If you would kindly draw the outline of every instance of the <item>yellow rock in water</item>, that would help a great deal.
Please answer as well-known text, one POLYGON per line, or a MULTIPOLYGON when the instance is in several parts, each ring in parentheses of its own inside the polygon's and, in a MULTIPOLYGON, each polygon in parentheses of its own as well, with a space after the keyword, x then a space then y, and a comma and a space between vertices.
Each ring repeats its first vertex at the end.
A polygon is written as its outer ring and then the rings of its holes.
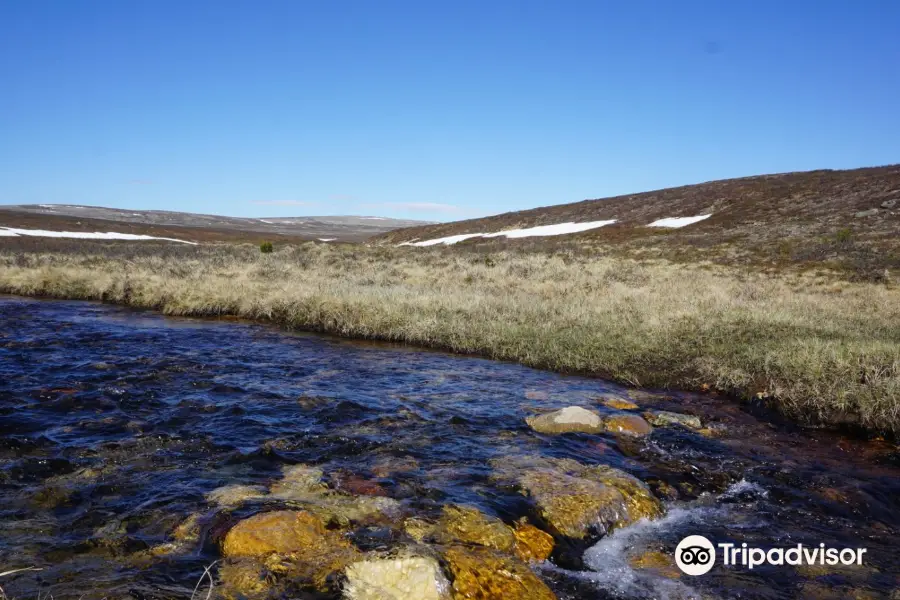
POLYGON ((631 401, 615 397, 600 397, 600 403, 609 408, 617 410, 634 410, 640 408, 637 404, 631 401))
POLYGON ((452 592, 454 600, 555 600, 556 596, 529 568, 526 564, 511 556, 501 554, 488 548, 478 548, 451 547, 443 554, 453 576, 452 592))
POLYGON ((516 539, 515 554, 524 561, 545 561, 551 554, 554 547, 553 537, 549 534, 528 523, 523 517, 516 525, 514 533, 516 539))
POLYGON ((677 567, 673 556, 656 550, 650 550, 629 558, 629 564, 636 569, 647 569, 652 570, 665 577, 672 579, 678 579, 682 573, 677 567))
POLYGON ((223 552, 226 557, 261 557, 273 553, 306 555, 313 556, 324 551, 349 548, 350 544, 338 533, 326 530, 322 521, 317 517, 305 511, 289 511, 285 510, 259 514, 239 522, 227 533, 223 545, 223 552))
POLYGON ((443 507, 443 514, 437 525, 435 536, 438 541, 446 543, 461 542, 494 548, 506 552, 512 552, 517 540, 512 529, 497 518, 487 516, 474 507, 448 505, 443 507))

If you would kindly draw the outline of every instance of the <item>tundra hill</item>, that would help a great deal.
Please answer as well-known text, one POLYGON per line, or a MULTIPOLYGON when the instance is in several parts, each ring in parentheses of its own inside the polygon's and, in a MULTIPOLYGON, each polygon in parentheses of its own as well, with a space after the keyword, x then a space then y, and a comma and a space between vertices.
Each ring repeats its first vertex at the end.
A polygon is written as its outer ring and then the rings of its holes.
POLYGON ((517 211, 484 218, 395 230, 375 236, 370 242, 393 245, 475 233, 489 233, 571 222, 581 223, 616 219, 614 224, 565 235, 516 238, 497 237, 465 239, 454 246, 489 251, 505 248, 623 254, 639 257, 661 257, 684 261, 705 260, 733 263, 750 263, 778 266, 788 264, 817 265, 850 270, 855 277, 879 279, 900 266, 900 165, 848 170, 824 170, 758 176, 710 182, 629 195, 517 211), (658 219, 712 215, 706 219, 681 228, 646 227, 658 219))
POLYGON ((49 205, 0 205, 0 227, 82 232, 106 231, 174 238, 198 242, 258 242, 266 240, 291 243, 324 238, 340 242, 358 242, 380 233, 399 227, 427 224, 423 221, 354 216, 333 216, 242 218, 171 211, 118 209, 101 207, 57 204, 49 205))

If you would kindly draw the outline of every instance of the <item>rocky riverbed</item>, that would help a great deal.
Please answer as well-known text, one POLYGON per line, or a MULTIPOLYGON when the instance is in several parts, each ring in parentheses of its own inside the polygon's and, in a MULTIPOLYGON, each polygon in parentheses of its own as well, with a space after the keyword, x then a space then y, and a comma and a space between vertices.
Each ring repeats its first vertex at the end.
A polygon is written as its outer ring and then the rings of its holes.
POLYGON ((509 364, 380 344, 362 344, 244 324, 165 318, 97 304, 0 298, 0 572, 34 568, 0 576, 0 585, 10 598, 188 598, 209 593, 222 598, 480 599, 625 598, 897 598, 900 575, 896 538, 900 528, 900 453, 895 443, 794 428, 715 396, 628 389, 594 379, 561 376, 509 364), (865 564, 740 567, 717 566, 704 577, 685 576, 674 564, 675 545, 688 534, 769 548, 801 544, 867 548, 865 564))

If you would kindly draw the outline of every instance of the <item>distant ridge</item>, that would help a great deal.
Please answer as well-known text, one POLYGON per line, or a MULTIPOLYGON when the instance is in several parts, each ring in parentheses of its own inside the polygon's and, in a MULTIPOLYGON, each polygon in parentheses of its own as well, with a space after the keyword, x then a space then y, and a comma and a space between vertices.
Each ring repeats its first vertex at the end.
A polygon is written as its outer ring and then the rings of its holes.
POLYGON ((173 234, 166 237, 179 237, 188 236, 192 239, 209 240, 253 240, 266 238, 317 239, 327 238, 331 241, 360 241, 395 228, 429 224, 425 221, 363 216, 330 216, 243 218, 160 210, 134 210, 66 204, 30 204, 26 205, 0 205, 0 226, 71 231, 112 230, 130 234, 150 235, 173 234))

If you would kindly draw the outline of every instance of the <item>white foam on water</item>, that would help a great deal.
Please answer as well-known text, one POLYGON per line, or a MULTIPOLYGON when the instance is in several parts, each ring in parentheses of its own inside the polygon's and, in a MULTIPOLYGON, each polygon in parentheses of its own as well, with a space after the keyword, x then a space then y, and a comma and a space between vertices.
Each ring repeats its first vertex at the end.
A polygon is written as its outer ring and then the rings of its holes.
POLYGON ((669 218, 660 219, 649 224, 648 227, 681 228, 706 219, 712 216, 712 214, 708 214, 706 215, 702 215, 689 217, 669 218))
POLYGON ((10 233, 14 236, 40 237, 86 239, 143 241, 141 240, 161 240, 196 245, 197 243, 179 239, 149 236, 145 235, 110 232, 73 232, 23 229, 4 227, 0 227, 0 232, 6 231, 0 234, 9 237, 10 233))
POLYGON ((544 562, 539 568, 546 569, 593 584, 616 597, 664 600, 698 600, 704 597, 701 593, 680 581, 670 579, 654 573, 652 569, 635 569, 628 562, 629 554, 651 545, 659 540, 674 535, 698 534, 711 524, 727 521, 732 529, 752 528, 757 529, 766 524, 752 515, 743 513, 732 504, 718 502, 732 500, 740 496, 743 501, 749 494, 756 498, 765 498, 768 492, 757 484, 743 479, 732 485, 719 496, 704 494, 697 500, 687 505, 670 507, 665 516, 656 520, 643 519, 627 527, 617 530, 603 538, 585 552, 583 558, 588 571, 569 571, 544 562))
POLYGON ((753 482, 750 482, 745 479, 741 480, 733 484, 720 495, 720 499, 731 499, 740 496, 754 496, 764 498, 768 496, 768 491, 758 484, 753 482))

